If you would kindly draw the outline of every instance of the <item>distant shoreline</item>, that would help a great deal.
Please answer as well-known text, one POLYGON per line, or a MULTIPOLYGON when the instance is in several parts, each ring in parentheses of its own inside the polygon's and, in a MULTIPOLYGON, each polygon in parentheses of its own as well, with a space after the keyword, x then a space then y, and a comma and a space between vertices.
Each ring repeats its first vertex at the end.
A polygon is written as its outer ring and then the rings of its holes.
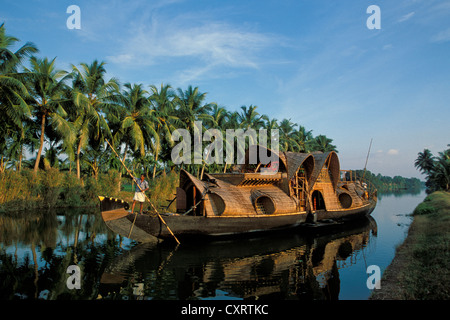
POLYGON ((381 280, 381 289, 375 289, 368 300, 448 300, 450 296, 450 271, 448 267, 450 263, 450 249, 448 245, 450 238, 450 192, 438 191, 426 197, 424 201, 417 206, 413 213, 414 219, 409 229, 407 237, 397 249, 394 259, 385 271, 381 280))

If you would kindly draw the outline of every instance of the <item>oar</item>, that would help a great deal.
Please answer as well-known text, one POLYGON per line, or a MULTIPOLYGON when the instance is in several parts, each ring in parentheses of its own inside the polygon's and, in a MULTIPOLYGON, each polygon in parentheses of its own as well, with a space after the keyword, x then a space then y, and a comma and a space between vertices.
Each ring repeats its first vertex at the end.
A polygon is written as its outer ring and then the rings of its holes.
MULTIPOLYGON (((152 207, 155 211, 158 217, 161 221, 167 228, 178 244, 180 244, 179 240, 177 238, 157 210, 153 205, 148 197, 143 191, 143 190, 137 182, 136 184, 141 191, 147 199, 152 207)), ((105 139, 108 144, 111 148, 126 170, 131 177, 135 180, 135 177, 127 167, 108 140, 106 139, 105 139)), ((130 235, 136 219, 137 213, 132 224, 130 231, 130 235)))

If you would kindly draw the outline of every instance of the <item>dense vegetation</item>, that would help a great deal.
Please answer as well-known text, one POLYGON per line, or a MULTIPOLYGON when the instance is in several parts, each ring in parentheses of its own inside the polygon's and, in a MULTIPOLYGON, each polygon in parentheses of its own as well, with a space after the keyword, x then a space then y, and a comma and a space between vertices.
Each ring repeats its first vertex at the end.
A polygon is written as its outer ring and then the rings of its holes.
POLYGON ((375 174, 366 169, 365 173, 364 170, 356 170, 356 174, 358 178, 363 179, 371 183, 379 192, 406 191, 417 191, 422 189, 422 182, 417 178, 407 178, 399 176, 389 177, 391 176, 383 176, 379 173, 375 174))
MULTIPOLYGON (((273 129, 279 129, 279 145, 281 151, 313 152, 337 150, 332 140, 324 135, 313 136, 312 131, 288 119, 278 120, 257 112, 257 105, 243 106, 237 111, 231 111, 215 102, 207 102, 205 93, 191 86, 184 90, 180 88, 174 89, 168 84, 145 86, 141 84, 123 83, 114 78, 106 79, 105 63, 97 61, 72 65, 70 70, 56 70, 55 59, 37 57, 38 49, 33 43, 27 42, 16 50, 12 49, 20 40, 7 34, 3 23, 0 27, 0 184, 1 192, 0 211, 11 208, 29 209, 29 200, 37 207, 71 206, 81 203, 88 204, 99 193, 123 197, 121 185, 129 183, 118 158, 113 154, 105 140, 109 140, 131 170, 144 173, 153 181, 151 191, 159 191, 160 184, 174 184, 176 179, 171 177, 170 171, 180 169, 171 162, 171 152, 175 143, 171 136, 175 129, 183 128, 193 133, 196 120, 201 122, 203 132, 210 128, 218 129, 225 136, 226 129, 267 129, 270 136, 273 129)), ((381 191, 403 188, 418 183, 400 177, 388 178, 366 172, 365 178, 372 182, 381 191)), ((196 176, 201 172, 222 172, 228 170, 227 163, 209 165, 204 162, 200 164, 181 165, 196 176)), ((169 187, 164 193, 170 197, 169 187)))
MULTIPOLYGON (((76 173, 77 178, 92 176, 97 180, 100 172, 106 173, 111 169, 121 170, 119 163, 105 142, 107 138, 120 153, 120 157, 126 160, 129 166, 154 177, 171 167, 171 151, 174 144, 171 133, 179 127, 193 132, 195 121, 202 121, 202 131, 212 127, 223 132, 227 129, 279 129, 280 149, 294 151, 327 151, 336 149, 331 140, 323 135, 313 136, 311 131, 287 119, 277 120, 258 113, 256 105, 242 106, 239 111, 230 111, 216 103, 206 101, 206 93, 202 93, 198 87, 189 86, 186 90, 173 88, 167 84, 145 86, 141 84, 129 83, 121 84, 117 78, 105 79, 106 71, 104 62, 95 61, 72 66, 71 70, 56 70, 55 59, 41 58, 34 55, 39 51, 34 44, 28 42, 14 52, 11 47, 20 40, 6 34, 5 25, 0 25, 0 172, 10 169, 19 171, 25 168, 31 168, 37 173, 39 169, 54 168, 76 173), (24 158, 25 150, 32 155, 29 160, 24 158)), ((207 171, 223 171, 224 164, 205 167, 207 171)), ((202 163, 185 167, 191 172, 198 173, 202 163)))
MULTIPOLYGON (((418 156, 415 162, 415 166, 423 173, 426 175, 426 185, 428 192, 438 191, 441 190, 446 191, 450 191, 450 149, 445 150, 439 153, 437 157, 432 154, 429 149, 424 149, 424 151, 418 153, 418 156)), ((450 143, 448 146, 450 147, 450 143)))

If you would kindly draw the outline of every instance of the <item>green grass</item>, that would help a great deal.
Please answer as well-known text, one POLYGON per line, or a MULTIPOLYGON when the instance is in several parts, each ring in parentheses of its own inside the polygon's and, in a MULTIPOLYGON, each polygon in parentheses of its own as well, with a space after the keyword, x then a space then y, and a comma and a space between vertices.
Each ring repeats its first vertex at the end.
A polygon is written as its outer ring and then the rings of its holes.
POLYGON ((75 173, 64 172, 51 168, 45 170, 41 170, 36 173, 29 169, 22 169, 20 172, 8 170, 0 174, 0 212, 11 212, 38 209, 46 209, 60 207, 88 207, 98 205, 98 195, 102 195, 119 196, 119 175, 117 171, 111 170, 108 173, 100 174, 97 180, 90 176, 78 180, 75 173))
MULTIPOLYGON (((6 171, 0 174, 0 212, 12 212, 46 208, 67 207, 93 207, 99 204, 97 195, 117 197, 122 199, 131 204, 134 194, 134 188, 131 184, 131 179, 122 176, 122 187, 119 191, 119 173, 113 170, 99 175, 97 180, 90 176, 78 180, 75 173, 64 172, 51 168, 46 170, 41 170, 35 174, 32 170, 24 169, 20 172, 14 171, 6 171)), ((150 189, 146 193, 150 200, 145 203, 144 210, 152 211, 151 202, 159 212, 164 211, 160 208, 168 206, 168 200, 174 199, 179 180, 177 172, 165 173, 154 179, 148 179, 150 189)), ((175 201, 168 210, 174 212, 176 207, 175 201)))
MULTIPOLYGON (((414 219, 405 242, 398 248, 394 261, 388 269, 385 283, 391 292, 383 292, 383 279, 382 282, 381 295, 383 299, 424 300, 450 300, 450 193, 439 191, 431 194, 414 210, 414 219)), ((374 293, 372 299, 377 299, 378 293, 374 293)))

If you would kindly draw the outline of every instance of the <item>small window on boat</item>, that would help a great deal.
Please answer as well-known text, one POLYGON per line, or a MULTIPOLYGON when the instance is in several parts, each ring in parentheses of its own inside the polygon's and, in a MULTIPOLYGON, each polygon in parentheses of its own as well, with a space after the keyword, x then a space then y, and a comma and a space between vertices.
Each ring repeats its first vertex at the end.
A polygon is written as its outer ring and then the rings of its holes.
POLYGON ((339 201, 342 207, 342 208, 346 209, 351 207, 352 203, 352 199, 350 195, 346 193, 342 193, 340 194, 339 195, 339 201))
POLYGON ((258 214, 273 214, 275 211, 275 206, 273 200, 266 196, 262 196, 255 200, 255 205, 257 213, 258 214))
POLYGON ((212 201, 213 209, 214 213, 219 216, 222 215, 225 210, 225 204, 223 200, 219 195, 213 193, 209 195, 209 196, 212 201))

